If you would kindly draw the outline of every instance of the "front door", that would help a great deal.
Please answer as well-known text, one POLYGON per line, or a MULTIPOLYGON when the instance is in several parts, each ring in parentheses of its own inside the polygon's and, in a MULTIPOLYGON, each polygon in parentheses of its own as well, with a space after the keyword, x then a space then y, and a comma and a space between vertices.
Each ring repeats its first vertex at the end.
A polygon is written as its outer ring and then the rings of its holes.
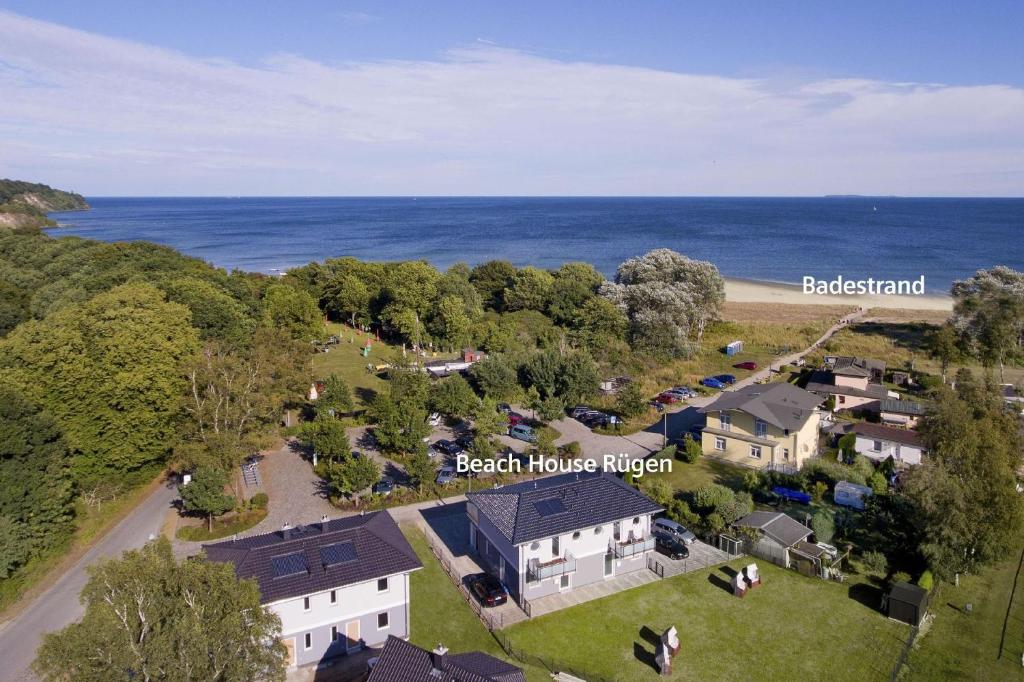
POLYGON ((361 649, 360 624, 359 619, 345 623, 346 647, 349 653, 361 649))
POLYGON ((609 550, 604 557, 604 577, 611 577, 614 572, 614 554, 609 550))
POLYGON ((282 642, 286 649, 286 662, 288 666, 296 666, 295 637, 282 640, 282 642))

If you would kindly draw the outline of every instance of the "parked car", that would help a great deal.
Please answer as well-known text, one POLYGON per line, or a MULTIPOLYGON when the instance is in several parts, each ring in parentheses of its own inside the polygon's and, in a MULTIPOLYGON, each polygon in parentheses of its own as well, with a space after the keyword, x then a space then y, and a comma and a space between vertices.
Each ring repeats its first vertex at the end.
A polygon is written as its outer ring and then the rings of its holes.
POLYGON ((440 439, 433 444, 434 449, 446 455, 453 456, 460 454, 464 449, 456 443, 446 439, 440 439))
POLYGON ((574 419, 578 419, 584 414, 592 411, 592 408, 582 405, 576 405, 570 412, 570 416, 574 419))
POLYGON ((611 417, 605 413, 597 412, 591 412, 581 417, 580 421, 589 427, 592 428, 603 426, 610 422, 611 417))
POLYGON ((726 385, 717 378, 715 377, 709 377, 702 379, 700 383, 706 387, 720 390, 726 388, 726 385))
POLYGON ((678 395, 669 393, 660 393, 655 399, 657 402, 665 404, 672 404, 677 403, 681 401, 681 399, 678 395))
POLYGON ((394 489, 394 481, 388 477, 384 477, 372 486, 372 493, 386 496, 390 495, 394 489))
POLYGON ((752 361, 744 361, 733 365, 734 368, 748 370, 754 370, 758 369, 757 363, 752 361))
POLYGON ((697 538, 692 532, 680 524, 667 518, 659 518, 654 521, 654 531, 670 535, 684 544, 689 545, 695 542, 697 538))
POLYGON ((440 413, 435 412, 431 413, 428 419, 428 424, 431 426, 440 426, 442 419, 440 413))
POLYGON ((523 424, 517 424, 510 427, 508 433, 510 437, 530 443, 537 441, 536 434, 530 426, 523 424))
POLYGON ((497 403, 497 411, 506 414, 512 413, 512 407, 507 403, 497 403))
POLYGON ((465 435, 461 436, 454 441, 456 445, 463 450, 468 450, 472 447, 474 439, 472 435, 465 435))
POLYGON ((674 536, 663 532, 655 532, 656 551, 674 560, 679 560, 688 558, 689 554, 689 550, 684 543, 679 540, 674 536))
POLYGON ((510 427, 513 427, 521 423, 525 420, 524 416, 518 413, 514 412, 508 412, 507 415, 507 420, 510 427))
POLYGON ((677 386, 670 389, 671 392, 678 393, 688 398, 692 398, 697 396, 698 394, 693 388, 686 386, 677 386))
POLYGON ((693 397, 687 392, 682 391, 674 389, 670 389, 664 392, 664 393, 676 396, 682 401, 693 397))
POLYGON ((664 404, 655 399, 650 401, 649 406, 654 408, 658 413, 663 412, 665 408, 664 404))
POLYGON ((736 376, 729 374, 723 374, 717 375, 714 378, 726 385, 733 385, 736 381, 736 376))
POLYGON ((468 576, 465 582, 469 590, 478 600, 482 606, 489 607, 497 606, 506 603, 508 598, 508 591, 498 578, 489 574, 482 573, 468 576))
POLYGON ((456 480, 457 476, 455 468, 450 466, 445 466, 438 470, 438 473, 435 482, 439 485, 446 485, 456 480))

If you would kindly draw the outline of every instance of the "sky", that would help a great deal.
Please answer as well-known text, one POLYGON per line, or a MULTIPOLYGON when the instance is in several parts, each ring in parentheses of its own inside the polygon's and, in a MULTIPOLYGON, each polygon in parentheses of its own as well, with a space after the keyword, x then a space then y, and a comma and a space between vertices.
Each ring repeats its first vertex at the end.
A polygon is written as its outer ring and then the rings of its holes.
POLYGON ((802 196, 861 194, 932 196, 1022 196, 1024 186, 1024 3, 876 2, 515 2, 163 2, 0 1, 0 176, 39 181, 92 196, 169 195, 539 195, 802 196))

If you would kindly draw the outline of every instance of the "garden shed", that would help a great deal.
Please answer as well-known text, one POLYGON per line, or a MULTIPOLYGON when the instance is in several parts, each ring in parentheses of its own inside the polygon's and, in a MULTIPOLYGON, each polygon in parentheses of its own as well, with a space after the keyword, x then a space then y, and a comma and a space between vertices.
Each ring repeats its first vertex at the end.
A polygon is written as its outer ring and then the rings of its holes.
POLYGON ((869 487, 852 483, 847 481, 838 481, 835 487, 833 495, 834 502, 838 505, 846 506, 858 510, 863 510, 865 506, 865 500, 873 494, 873 490, 869 487))
POLYGON ((900 582, 893 585, 888 596, 886 610, 889 618, 915 626, 919 625, 927 610, 929 601, 929 595, 928 591, 919 586, 904 582, 900 582))

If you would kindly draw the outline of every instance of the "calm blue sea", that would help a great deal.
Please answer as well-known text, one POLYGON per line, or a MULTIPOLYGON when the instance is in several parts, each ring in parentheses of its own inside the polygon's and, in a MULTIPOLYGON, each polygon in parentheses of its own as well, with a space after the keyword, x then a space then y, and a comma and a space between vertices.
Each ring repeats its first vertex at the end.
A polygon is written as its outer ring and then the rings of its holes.
POLYGON ((74 235, 107 241, 146 240, 165 244, 224 268, 268 272, 344 255, 371 260, 425 259, 442 268, 459 261, 474 264, 499 257, 517 264, 550 267, 575 260, 591 262, 610 277, 620 261, 658 247, 669 247, 695 258, 713 261, 727 277, 798 283, 803 275, 912 279, 924 274, 929 292, 947 292, 952 281, 998 263, 1024 270, 1024 199, 785 198, 98 198, 90 198, 91 211, 54 214, 64 228, 52 231, 53 236, 74 235))

